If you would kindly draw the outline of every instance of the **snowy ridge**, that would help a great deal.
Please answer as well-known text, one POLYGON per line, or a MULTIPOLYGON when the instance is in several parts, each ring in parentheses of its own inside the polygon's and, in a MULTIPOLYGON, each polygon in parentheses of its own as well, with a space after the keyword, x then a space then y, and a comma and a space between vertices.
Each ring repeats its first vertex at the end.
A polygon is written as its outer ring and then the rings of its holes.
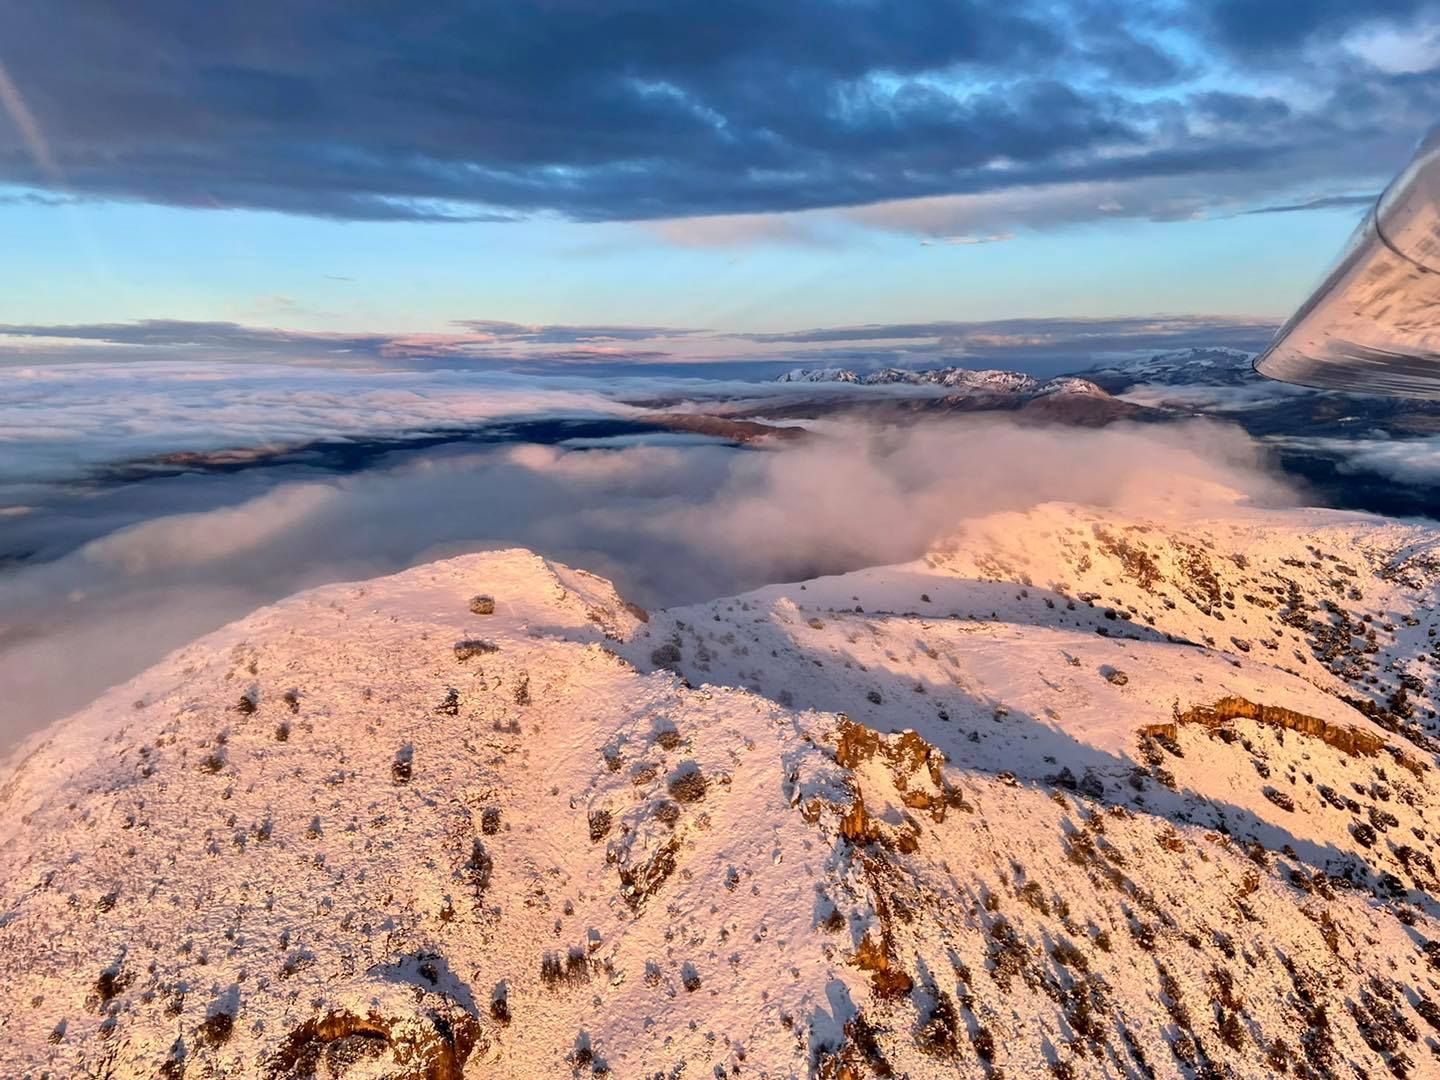
POLYGON ((783 383, 841 383, 870 386, 903 385, 944 387, 953 391, 1024 395, 1044 395, 1060 393, 1075 393, 1101 395, 1105 393, 1099 386, 1083 378, 1073 376, 1057 378, 1042 382, 1029 375, 1018 372, 1001 370, 977 370, 955 367, 916 371, 888 368, 864 374, 848 369, 838 368, 811 369, 796 368, 779 376, 776 381, 783 383))
POLYGON ((1061 394, 1087 395, 1101 397, 1109 396, 1105 390, 1090 380, 1074 376, 1065 376, 1051 379, 1039 385, 1035 390, 1037 396, 1061 394))
POLYGON ((811 383, 824 382, 857 383, 862 381, 858 373, 846 369, 834 368, 809 369, 805 368, 795 368, 777 377, 776 382, 785 383, 811 383))
POLYGON ((1253 370, 1254 353, 1228 347, 1193 347, 1096 365, 1078 373, 1081 377, 1102 380, 1110 390, 1140 383, 1160 385, 1233 385, 1262 380, 1253 370))
POLYGON ((626 604, 605 581, 516 550, 475 555, 296 596, 202 639, 29 743, 0 776, 0 811, 13 826, 0 844, 0 1011, 16 1075, 342 1077, 725 1076, 1273 1076, 1428 1075, 1440 1044, 1434 758, 1440 537, 1421 527, 1337 512, 1242 509, 1201 521, 1137 519, 1054 504, 972 522, 921 559, 650 614, 626 604))

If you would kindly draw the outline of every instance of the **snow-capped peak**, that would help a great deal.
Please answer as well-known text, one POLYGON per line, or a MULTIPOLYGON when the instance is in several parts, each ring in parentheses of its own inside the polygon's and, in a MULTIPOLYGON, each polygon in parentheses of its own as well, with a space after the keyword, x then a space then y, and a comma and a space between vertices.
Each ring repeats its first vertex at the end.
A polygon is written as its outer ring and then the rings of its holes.
POLYGON ((1097 364, 1079 373, 1082 377, 1103 378, 1110 389, 1117 380, 1131 385, 1142 382, 1169 385, 1191 384, 1212 385, 1230 385, 1256 378, 1251 370, 1255 353, 1226 346, 1202 347, 1197 346, 1097 364))
POLYGON ((1007 393, 1026 393, 1034 391, 1040 384, 1034 377, 1019 372, 991 369, 979 370, 953 366, 919 370, 887 368, 864 374, 845 368, 828 368, 818 369, 796 368, 778 377, 777 382, 789 383, 800 382, 836 382, 871 386, 892 385, 941 386, 952 389, 1007 393))
POLYGON ((799 367, 786 372, 778 377, 775 381, 781 383, 819 383, 823 382, 856 383, 862 381, 856 372, 841 368, 807 368, 799 367))
POLYGON ((1034 391, 1038 397, 1058 394, 1079 394, 1105 397, 1109 396, 1105 390, 1090 380, 1074 376, 1062 376, 1045 381, 1034 391))

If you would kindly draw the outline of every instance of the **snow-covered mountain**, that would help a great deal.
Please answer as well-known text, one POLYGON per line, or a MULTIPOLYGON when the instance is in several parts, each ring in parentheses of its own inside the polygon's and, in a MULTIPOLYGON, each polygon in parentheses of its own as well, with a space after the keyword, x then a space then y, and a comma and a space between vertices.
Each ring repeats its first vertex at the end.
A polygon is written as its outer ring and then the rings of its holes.
POLYGON ((1038 397, 1057 394, 1074 394, 1108 398, 1108 393, 1101 387, 1092 381, 1076 376, 1064 376, 1047 380, 1034 388, 1034 392, 1038 397))
POLYGON ((1110 362, 1092 367, 1078 373, 1082 377, 1093 380, 1112 392, 1117 392, 1138 384, 1177 386, 1189 385, 1226 386, 1254 383, 1268 385, 1267 381, 1253 371, 1254 353, 1227 347, 1195 347, 1110 362))
POLYGON ((929 388, 935 392, 922 395, 847 395, 840 399, 818 397, 801 407, 794 399, 757 405, 752 411, 758 415, 796 416, 808 409, 813 414, 842 411, 857 414, 915 413, 936 414, 1005 411, 1025 421, 1083 426, 1102 426, 1117 420, 1134 418, 1149 411, 1144 407, 1115 397, 1094 382, 1078 376, 1061 376, 1043 382, 1019 372, 948 367, 926 371, 887 369, 864 375, 845 369, 796 369, 779 378, 784 383, 838 383, 871 387, 912 386, 929 388))
POLYGON ((308 591, 206 637, 27 744, 0 776, 0 1008, 10 1073, 21 1076, 684 1077, 1433 1075, 1440 1041, 1440 935, 1434 825, 1440 535, 1420 526, 1330 511, 1235 510, 1202 522, 1128 517, 1057 504, 976 520, 916 562, 760 589, 738 597, 650 614, 625 603, 605 581, 516 550, 466 556, 369 582, 308 591))
POLYGON ((845 368, 828 368, 818 369, 796 368, 779 376, 776 381, 784 383, 843 383, 872 386, 899 385, 933 386, 994 393, 1029 393, 1040 389, 1041 383, 1033 377, 1019 372, 998 370, 975 370, 957 367, 945 367, 927 370, 909 370, 889 368, 863 374, 845 368))
POLYGON ((1042 382, 1024 373, 1001 370, 975 370, 953 366, 924 370, 884 369, 868 373, 842 368, 796 368, 777 377, 777 383, 842 383, 862 385, 900 385, 939 386, 995 393, 1093 392, 1122 390, 1139 383, 1162 385, 1234 385, 1246 382, 1265 382, 1251 369, 1255 354, 1227 347, 1195 347, 1104 363, 1071 375, 1042 382))
POLYGON ((822 383, 826 382, 849 383, 862 383, 861 375, 851 370, 839 368, 795 368, 777 377, 776 382, 785 383, 822 383))

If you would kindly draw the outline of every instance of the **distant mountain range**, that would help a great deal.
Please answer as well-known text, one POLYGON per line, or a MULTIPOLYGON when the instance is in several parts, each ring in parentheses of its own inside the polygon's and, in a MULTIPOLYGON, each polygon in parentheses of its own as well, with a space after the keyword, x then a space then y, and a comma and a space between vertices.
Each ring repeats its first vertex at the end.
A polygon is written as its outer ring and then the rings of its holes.
MULTIPOLYGON (((837 409, 938 413, 1022 410, 1034 418, 1093 427, 1136 415, 1143 409, 1115 397, 1095 382, 1079 376, 1064 376, 1043 381, 1024 373, 1001 370, 975 370, 951 366, 927 370, 907 370, 888 368, 865 374, 847 368, 793 369, 775 381, 790 384, 847 384, 866 387, 916 386, 943 389, 945 394, 915 398, 884 397, 865 402, 818 403, 823 411, 837 409)), ((772 408, 772 414, 796 414, 793 401, 772 408)))
POLYGON ((776 381, 783 383, 843 383, 872 386, 903 385, 922 385, 992 392, 1034 392, 1042 385, 1039 380, 1019 372, 999 370, 975 370, 952 366, 920 371, 889 368, 863 374, 847 368, 794 369, 780 376, 776 381))
POLYGON ((1237 385, 1262 380, 1251 369, 1256 354, 1227 347, 1197 347, 1112 362, 1044 381, 1022 372, 993 369, 978 370, 955 366, 918 370, 888 368, 866 373, 840 367, 791 369, 774 380, 781 383, 837 383, 870 386, 906 385, 943 387, 963 391, 1028 394, 1053 393, 1117 393, 1137 384, 1178 385, 1237 385))
POLYGON ((1143 383, 1154 385, 1190 385, 1194 384, 1231 386, 1252 383, 1275 386, 1253 371, 1254 353, 1228 347, 1194 347, 1103 364, 1084 370, 1081 374, 1113 393, 1122 392, 1132 386, 1143 383))
POLYGON ((1267 380, 1253 371, 1254 353, 1228 347, 1198 347, 1114 360, 1044 382, 1021 372, 943 367, 926 370, 887 369, 866 373, 844 368, 794 369, 777 381, 792 384, 852 384, 858 387, 912 386, 944 392, 886 395, 877 391, 763 405, 745 415, 804 417, 846 412, 870 416, 1004 412, 1021 421, 1099 427, 1119 420, 1161 422, 1206 417, 1236 424, 1266 447, 1281 468, 1308 488, 1307 498, 1335 506, 1403 516, 1440 514, 1440 488, 1423 469, 1378 469, 1368 462, 1406 457, 1406 440, 1417 442, 1415 453, 1424 459, 1429 448, 1419 440, 1440 435, 1440 402, 1313 390, 1267 380))

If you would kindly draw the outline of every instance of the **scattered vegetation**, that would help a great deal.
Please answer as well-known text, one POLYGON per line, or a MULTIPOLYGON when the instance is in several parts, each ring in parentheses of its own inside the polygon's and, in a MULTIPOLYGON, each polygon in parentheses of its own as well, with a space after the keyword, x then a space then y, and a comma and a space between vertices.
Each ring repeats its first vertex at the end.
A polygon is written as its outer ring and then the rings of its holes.
POLYGON ((460 662, 467 662, 475 657, 494 653, 500 650, 494 642, 482 639, 465 639, 455 643, 453 649, 456 660, 460 662))

